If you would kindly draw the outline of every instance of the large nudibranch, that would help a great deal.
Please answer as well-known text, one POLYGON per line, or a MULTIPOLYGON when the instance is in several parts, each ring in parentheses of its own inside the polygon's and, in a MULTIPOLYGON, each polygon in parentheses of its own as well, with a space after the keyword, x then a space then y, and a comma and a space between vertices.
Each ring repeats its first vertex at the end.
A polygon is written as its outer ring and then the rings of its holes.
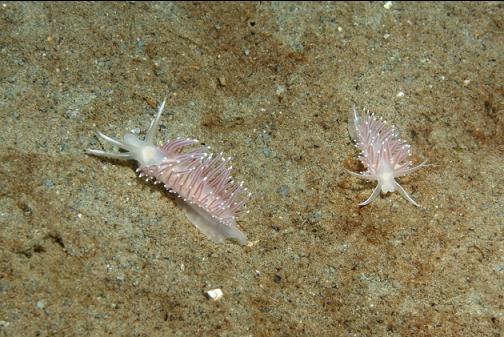
POLYGON ((148 181, 153 180, 155 184, 162 184, 170 192, 175 193, 179 196, 188 218, 198 229, 214 242, 221 243, 228 239, 233 239, 244 245, 247 241, 246 235, 237 228, 236 219, 245 212, 242 208, 251 195, 243 186, 243 182, 237 182, 231 178, 232 166, 228 166, 231 158, 224 157, 222 153, 215 155, 209 152, 209 147, 196 147, 189 151, 183 151, 188 146, 195 145, 199 143, 196 139, 184 139, 178 138, 167 141, 163 146, 158 147, 153 143, 158 127, 159 121, 165 105, 165 100, 159 107, 156 117, 151 123, 144 140, 140 140, 134 134, 126 134, 121 142, 97 131, 98 137, 126 151, 122 152, 106 152, 98 150, 86 150, 88 154, 115 159, 130 160, 136 160, 138 164, 137 173, 148 181))

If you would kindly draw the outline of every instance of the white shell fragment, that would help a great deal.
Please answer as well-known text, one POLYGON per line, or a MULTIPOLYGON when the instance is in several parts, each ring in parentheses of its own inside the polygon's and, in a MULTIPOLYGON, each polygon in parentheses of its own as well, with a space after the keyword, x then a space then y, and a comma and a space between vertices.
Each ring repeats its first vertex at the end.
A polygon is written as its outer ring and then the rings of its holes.
POLYGON ((212 300, 216 301, 220 300, 223 296, 223 293, 221 289, 219 288, 215 288, 217 289, 213 289, 206 292, 207 297, 212 300))

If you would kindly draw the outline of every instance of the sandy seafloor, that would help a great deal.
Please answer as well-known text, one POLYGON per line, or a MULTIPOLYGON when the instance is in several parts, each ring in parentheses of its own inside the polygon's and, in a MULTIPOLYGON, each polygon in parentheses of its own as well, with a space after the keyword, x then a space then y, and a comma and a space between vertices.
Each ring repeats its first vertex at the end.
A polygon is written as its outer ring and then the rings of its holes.
POLYGON ((0 3, 0 336, 500 336, 504 336, 504 3, 495 3, 366 3, 25 3, 0 3), (238 222, 250 240, 247 247, 231 242, 219 245, 203 237, 167 193, 135 177, 135 164, 101 159, 83 154, 86 148, 112 149, 95 138, 96 129, 117 138, 130 131, 143 135, 163 97, 169 97, 157 140, 191 136, 233 157, 235 176, 253 192, 248 214, 238 222), (415 208, 397 193, 383 195, 365 208, 356 206, 370 195, 375 185, 350 176, 344 169, 359 170, 359 163, 347 132, 348 113, 353 105, 369 108, 396 126, 411 145, 415 164, 427 158, 432 165, 399 181, 422 206, 415 208), (204 292, 220 287, 225 295, 220 301, 209 300, 204 292))

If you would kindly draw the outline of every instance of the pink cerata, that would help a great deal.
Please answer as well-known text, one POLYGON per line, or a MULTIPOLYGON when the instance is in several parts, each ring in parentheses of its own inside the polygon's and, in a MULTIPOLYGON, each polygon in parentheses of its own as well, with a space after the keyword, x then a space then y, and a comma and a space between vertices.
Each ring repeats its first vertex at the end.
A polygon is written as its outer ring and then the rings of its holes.
POLYGON ((183 139, 179 138, 170 140, 160 147, 155 146, 154 140, 161 115, 165 106, 165 100, 159 107, 156 117, 151 123, 144 140, 140 140, 133 134, 125 134, 122 141, 116 140, 97 131, 100 138, 126 151, 123 152, 107 152, 90 149, 85 152, 89 154, 102 157, 126 160, 136 160, 138 164, 137 173, 148 181, 152 180, 156 184, 162 184, 170 192, 178 194, 181 206, 185 209, 188 218, 203 234, 216 243, 221 243, 228 239, 236 240, 243 245, 247 243, 247 239, 244 233, 238 229, 236 222, 237 218, 244 213, 249 213, 242 208, 251 195, 243 185, 243 182, 236 182, 231 175, 230 158, 224 157, 222 153, 215 155, 209 152, 209 147, 198 146, 190 147, 200 143, 195 139, 183 139), (189 150, 185 151, 188 146, 189 150))

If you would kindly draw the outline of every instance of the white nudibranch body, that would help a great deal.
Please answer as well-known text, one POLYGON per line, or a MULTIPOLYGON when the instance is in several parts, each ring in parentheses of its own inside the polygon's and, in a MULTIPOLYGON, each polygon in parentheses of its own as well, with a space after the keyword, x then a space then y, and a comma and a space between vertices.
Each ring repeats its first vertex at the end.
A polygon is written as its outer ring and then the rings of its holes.
POLYGON ((411 154, 410 147, 404 140, 400 139, 394 126, 388 126, 386 122, 381 119, 376 118, 369 110, 364 110, 360 115, 353 106, 349 121, 348 128, 351 139, 355 142, 356 147, 361 151, 359 159, 366 169, 366 171, 360 173, 350 172, 348 173, 363 179, 373 181, 377 181, 377 185, 369 198, 358 205, 363 206, 371 203, 381 192, 385 193, 397 191, 407 200, 415 206, 419 206, 395 179, 402 176, 412 173, 422 167, 427 166, 426 161, 413 168, 412 163, 408 158, 411 154))
POLYGON ((127 134, 123 137, 123 141, 119 141, 98 132, 99 137, 125 151, 121 152, 106 152, 98 150, 86 150, 88 154, 115 159, 136 160, 139 166, 137 172, 148 181, 153 180, 155 184, 162 184, 170 192, 176 193, 183 202, 178 203, 186 210, 187 218, 202 232, 214 242, 221 243, 228 239, 233 239, 244 245, 247 241, 245 234, 237 228, 236 220, 241 214, 249 212, 242 209, 245 203, 251 196, 243 186, 243 182, 239 183, 233 180, 230 174, 232 167, 228 165, 231 158, 225 158, 222 153, 215 155, 209 152, 207 147, 197 147, 187 152, 183 151, 185 147, 198 144, 197 140, 180 138, 169 140, 160 148, 154 145, 154 139, 165 104, 164 100, 146 134, 145 140, 141 140, 132 134, 127 134))
POLYGON ((395 190, 395 182, 393 170, 390 166, 386 161, 382 159, 379 164, 377 171, 377 177, 378 181, 381 186, 381 190, 383 193, 394 192, 395 190))

